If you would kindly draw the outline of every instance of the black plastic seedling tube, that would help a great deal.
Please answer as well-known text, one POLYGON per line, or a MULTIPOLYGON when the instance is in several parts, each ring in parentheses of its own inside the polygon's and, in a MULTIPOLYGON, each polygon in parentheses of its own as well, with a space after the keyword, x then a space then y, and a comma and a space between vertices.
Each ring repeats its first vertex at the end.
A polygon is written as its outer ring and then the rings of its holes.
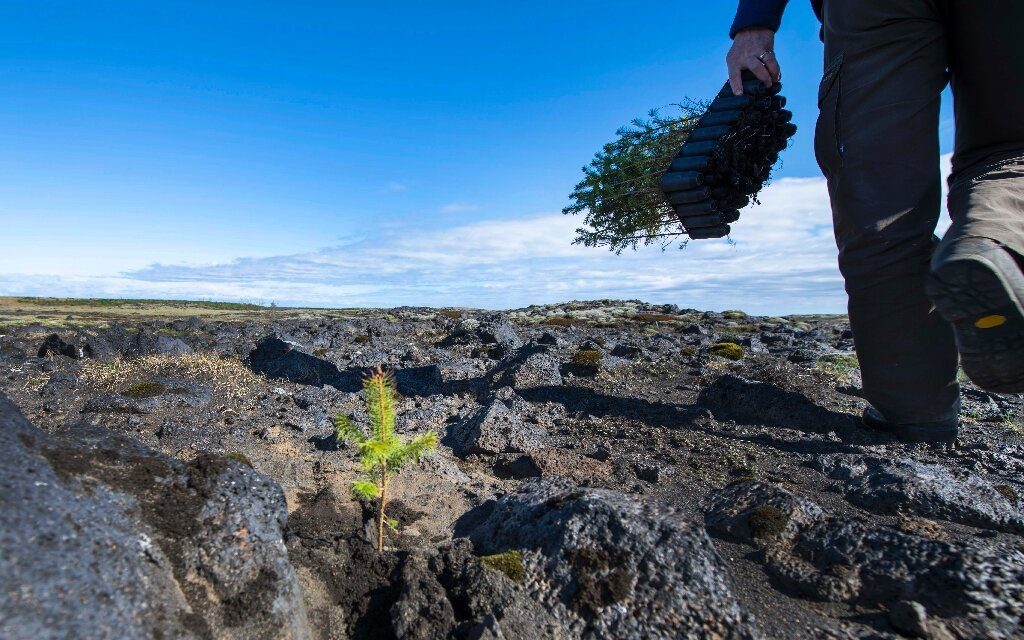
POLYGON ((720 225, 715 227, 697 228, 691 230, 687 229, 687 232, 691 239, 699 240, 704 239, 722 238, 726 236, 730 233, 731 229, 728 225, 720 225))
POLYGON ((660 186, 663 192, 687 191, 699 187, 703 184, 703 175, 696 172, 674 172, 665 174, 660 181, 660 186))
POLYGON ((723 111, 725 112, 710 113, 706 114, 700 121, 700 127, 725 126, 731 125, 738 121, 743 112, 739 111, 723 111))
POLYGON ((753 102, 753 97, 748 95, 742 95, 738 96, 728 95, 730 96, 716 98, 708 108, 707 113, 715 113, 724 111, 739 110, 746 108, 753 102))
POLYGON ((713 127, 702 127, 695 130, 691 133, 687 139, 688 142, 715 141, 729 132, 730 126, 715 126, 713 127))
MULTIPOLYGON (((678 217, 683 218, 715 212, 716 210, 714 201, 706 200, 696 203, 676 205, 673 208, 678 217)), ((683 221, 685 226, 685 219, 683 221)))
POLYGON ((694 157, 686 157, 676 158, 671 164, 669 168, 669 172, 686 172, 690 171, 703 172, 708 166, 710 158, 706 156, 698 156, 694 157))
POLYGON ((712 154, 716 149, 718 145, 718 140, 710 140, 712 141, 697 142, 684 144, 679 154, 680 157, 695 156, 706 156, 712 154))
POLYGON ((698 188, 685 191, 678 191, 668 194, 667 201, 672 205, 678 205, 695 203, 710 199, 708 189, 703 187, 698 188))
POLYGON ((692 216, 682 218, 682 223, 686 229, 690 229, 710 227, 714 227, 723 224, 725 221, 723 216, 717 212, 711 214, 692 216))

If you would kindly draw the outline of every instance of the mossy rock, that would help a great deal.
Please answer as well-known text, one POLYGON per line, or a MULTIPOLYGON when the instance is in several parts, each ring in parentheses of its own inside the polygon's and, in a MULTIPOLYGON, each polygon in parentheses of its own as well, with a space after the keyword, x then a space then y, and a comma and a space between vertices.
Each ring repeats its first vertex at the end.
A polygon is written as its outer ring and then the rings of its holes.
POLYGON ((502 553, 480 557, 479 559, 485 566, 503 573, 512 580, 516 582, 522 582, 525 578, 525 567, 521 553, 517 550, 510 550, 502 553))
POLYGON ((167 392, 167 388, 164 384, 154 381, 144 381, 135 384, 127 388, 121 395, 135 399, 146 399, 160 396, 167 392))
POLYGON ((748 527, 754 539, 767 539, 774 538, 784 532, 789 522, 790 517, 773 505, 762 505, 753 509, 748 519, 748 527))
POLYGON ((666 314, 650 313, 641 313, 631 317, 632 321, 639 323, 648 324, 667 322, 673 322, 677 320, 676 316, 666 314))
POLYGON ((599 351, 592 349, 585 349, 577 352, 573 357, 571 363, 576 367, 595 370, 600 367, 603 357, 599 351))
POLYGON ((745 312, 737 310, 727 310, 722 312, 722 318, 730 320, 742 320, 748 318, 748 316, 745 312))
POLYGON ((367 335, 358 335, 353 338, 353 342, 357 344, 363 344, 369 342, 371 338, 367 335))
POLYGON ((563 327, 571 327, 574 323, 570 318, 566 317, 552 317, 544 320, 542 324, 550 326, 563 327))
POLYGON ((744 359, 744 351, 741 345, 731 342, 719 342, 709 348, 709 353, 713 355, 736 361, 744 359))
POLYGON ((234 460, 242 463, 251 468, 253 468, 252 464, 248 457, 243 454, 239 452, 232 452, 225 455, 224 457, 228 459, 234 460))

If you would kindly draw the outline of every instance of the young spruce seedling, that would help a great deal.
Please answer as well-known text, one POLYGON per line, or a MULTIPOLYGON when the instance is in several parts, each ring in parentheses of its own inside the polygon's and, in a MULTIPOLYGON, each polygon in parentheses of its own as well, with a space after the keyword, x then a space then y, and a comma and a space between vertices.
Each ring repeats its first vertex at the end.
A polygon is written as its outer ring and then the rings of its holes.
POLYGON ((397 521, 386 516, 389 484, 405 463, 413 460, 418 461, 428 452, 437 447, 437 434, 431 431, 406 442, 395 434, 395 404, 397 393, 392 375, 378 367, 372 374, 364 378, 363 384, 366 409, 369 416, 369 434, 365 433, 346 416, 336 415, 337 440, 356 443, 361 461, 364 478, 353 483, 352 488, 354 494, 361 500, 378 502, 378 524, 377 550, 383 551, 385 524, 393 530, 397 529, 397 521))

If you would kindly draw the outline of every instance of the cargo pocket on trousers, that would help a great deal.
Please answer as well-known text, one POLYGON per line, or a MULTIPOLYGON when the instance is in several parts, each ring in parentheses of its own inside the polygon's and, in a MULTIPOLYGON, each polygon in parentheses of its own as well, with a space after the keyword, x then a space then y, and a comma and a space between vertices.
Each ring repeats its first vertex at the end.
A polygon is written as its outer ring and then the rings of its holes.
POLYGON ((818 91, 818 100, 819 114, 815 135, 815 153, 819 166, 827 178, 832 170, 841 167, 845 149, 843 144, 841 111, 842 103, 842 69, 844 57, 841 52, 830 61, 825 70, 818 91))

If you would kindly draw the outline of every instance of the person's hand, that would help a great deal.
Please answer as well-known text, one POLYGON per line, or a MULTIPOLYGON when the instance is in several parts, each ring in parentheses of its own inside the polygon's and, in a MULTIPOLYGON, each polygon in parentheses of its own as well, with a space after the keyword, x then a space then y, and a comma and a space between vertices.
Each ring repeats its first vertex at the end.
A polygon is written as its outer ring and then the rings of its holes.
POLYGON ((741 76, 743 70, 749 70, 768 87, 781 80, 781 70, 774 52, 775 31, 767 29, 754 28, 740 31, 735 36, 733 44, 726 58, 729 74, 729 81, 735 95, 740 95, 744 92, 741 76))

